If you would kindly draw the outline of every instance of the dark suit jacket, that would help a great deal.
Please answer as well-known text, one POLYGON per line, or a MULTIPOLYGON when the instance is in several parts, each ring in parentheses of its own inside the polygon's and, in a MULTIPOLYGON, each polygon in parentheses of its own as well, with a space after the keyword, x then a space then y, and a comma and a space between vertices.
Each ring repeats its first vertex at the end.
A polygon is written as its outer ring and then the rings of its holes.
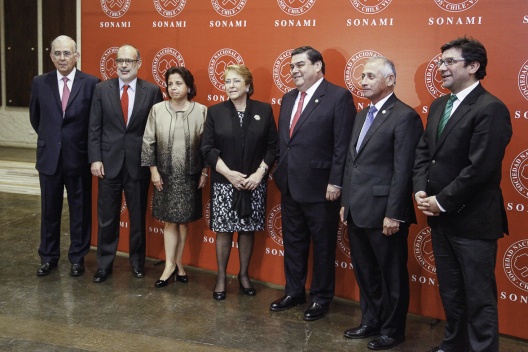
POLYGON ((36 168, 41 174, 52 175, 56 172, 60 156, 62 155, 62 167, 64 172, 71 175, 79 175, 84 172, 89 172, 87 148, 88 124, 90 107, 95 86, 100 80, 95 77, 77 70, 64 116, 63 115, 56 70, 33 78, 30 103, 30 123, 38 135, 36 168))
POLYGON ((368 108, 358 113, 353 130, 347 157, 341 202, 346 214, 350 214, 355 225, 364 228, 382 228, 384 217, 404 221, 408 224, 416 222, 412 193, 412 174, 416 146, 423 132, 423 124, 418 114, 409 106, 403 103, 393 94, 380 109, 366 135, 358 152, 355 151, 359 135, 367 115, 368 108))
POLYGON ((270 167, 274 164, 276 154, 277 130, 271 106, 270 104, 248 99, 246 105, 246 109, 243 121, 244 129, 240 127, 238 114, 233 104, 230 100, 211 106, 208 110, 202 138, 201 150, 206 162, 212 169, 211 178, 212 182, 229 183, 227 179, 216 171, 216 165, 219 156, 230 169, 250 175, 255 172, 263 160, 270 167))
POLYGON ((342 186, 344 166, 352 128, 356 114, 356 109, 350 92, 323 79, 321 83, 302 112, 290 139, 289 125, 295 101, 299 92, 296 88, 283 96, 279 119, 278 163, 273 172, 273 177, 281 193, 286 195, 288 190, 295 201, 305 203, 326 202, 327 184, 342 186))
POLYGON ((450 118, 441 136, 437 140, 437 132, 440 117, 448 99, 447 95, 436 99, 431 106, 425 131, 418 145, 414 170, 414 192, 425 191, 428 196, 436 195, 438 202, 447 211, 436 217, 428 217, 430 226, 442 226, 447 233, 453 233, 460 237, 486 239, 497 239, 507 232, 507 222, 500 185, 502 172, 502 161, 505 153, 505 149, 511 138, 512 130, 509 111, 501 101, 489 93, 479 84, 462 102, 450 118))
POLYGON ((119 82, 117 78, 99 83, 96 87, 91 108, 89 130, 89 146, 88 150, 90 163, 98 161, 103 162, 105 177, 114 178, 118 175, 124 165, 133 179, 144 179, 150 177, 148 167, 141 167, 141 150, 144 131, 150 110, 153 105, 163 100, 160 88, 153 84, 138 78, 133 109, 128 126, 125 126, 120 99, 119 82))

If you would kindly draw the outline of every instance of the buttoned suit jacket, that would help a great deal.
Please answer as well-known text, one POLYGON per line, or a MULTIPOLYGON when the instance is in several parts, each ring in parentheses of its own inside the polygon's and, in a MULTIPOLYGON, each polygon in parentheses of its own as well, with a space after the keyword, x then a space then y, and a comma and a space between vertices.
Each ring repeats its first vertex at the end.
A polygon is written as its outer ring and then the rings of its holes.
POLYGON ((163 98, 159 87, 153 84, 138 78, 136 88, 134 105, 127 127, 125 124, 121 104, 119 82, 118 77, 100 83, 96 86, 90 114, 89 137, 89 163, 99 161, 103 163, 106 178, 115 178, 124 166, 132 179, 145 179, 150 177, 149 167, 141 167, 141 151, 144 131, 150 110, 154 104, 161 102, 163 98))
POLYGON ((299 92, 296 88, 283 96, 279 117, 278 162, 273 172, 273 178, 282 194, 289 193, 296 202, 307 203, 325 202, 328 184, 342 186, 345 160, 356 112, 352 97, 350 92, 323 79, 302 112, 290 138, 289 125, 296 98, 299 92))
POLYGON ((431 105, 426 128, 417 148, 414 172, 414 192, 425 191, 428 196, 435 195, 439 204, 447 211, 436 217, 427 217, 431 227, 442 226, 446 233, 455 234, 460 237, 480 239, 495 239, 503 237, 503 233, 508 233, 507 219, 500 185, 502 172, 502 161, 505 153, 505 149, 511 138, 512 129, 509 111, 500 100, 488 92, 479 84, 461 103, 449 119, 441 136, 437 137, 438 126, 441 115, 449 97, 446 95, 435 100, 431 105))
POLYGON ((62 171, 70 175, 78 175, 89 172, 88 153, 87 154, 89 116, 93 93, 96 85, 101 80, 77 69, 64 115, 62 109, 56 70, 48 73, 34 77, 31 90, 30 109, 30 123, 38 135, 37 144, 36 169, 41 173, 47 175, 53 175, 57 170, 59 159, 62 155, 62 171))
POLYGON ((423 132, 423 124, 415 110, 401 101, 393 94, 383 105, 378 112, 359 149, 356 153, 358 139, 369 109, 366 108, 359 112, 354 125, 346 162, 341 203, 345 210, 345 215, 350 214, 355 225, 362 228, 382 228, 384 217, 400 220, 408 224, 416 222, 412 193, 412 175, 416 146, 423 132))

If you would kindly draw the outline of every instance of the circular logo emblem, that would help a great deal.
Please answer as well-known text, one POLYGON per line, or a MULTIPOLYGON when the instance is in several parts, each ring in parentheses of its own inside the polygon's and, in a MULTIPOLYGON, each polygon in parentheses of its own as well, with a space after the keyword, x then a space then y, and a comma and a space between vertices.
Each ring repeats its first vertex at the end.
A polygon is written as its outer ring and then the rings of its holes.
POLYGON ((519 72, 518 79, 518 86, 521 93, 526 100, 528 100, 528 61, 526 61, 522 66, 519 72))
POLYGON ((130 8, 131 0, 100 0, 101 5, 102 9, 107 16, 111 18, 118 18, 123 16, 128 10, 130 8))
POLYGON ((211 0, 212 5, 215 11, 222 16, 226 17, 230 17, 235 15, 242 11, 247 1, 248 0, 211 0))
POLYGON ((430 60, 426 67, 424 79, 427 90, 434 98, 437 98, 444 95, 448 93, 448 89, 444 88, 440 73, 438 72, 438 68, 437 63, 441 58, 441 54, 437 54, 432 60, 430 60))
POLYGON ((281 10, 287 14, 293 16, 297 16, 302 15, 309 11, 315 3, 316 0, 276 0, 281 10))
POLYGON ((427 227, 417 234, 416 239, 415 237, 413 248, 415 257, 418 263, 427 271, 434 274, 436 273, 435 260, 433 252, 431 237, 431 231, 429 227, 427 227))
POLYGON ((274 63, 273 70, 273 76, 274 82, 278 89, 284 93, 286 93, 291 90, 295 88, 291 75, 290 70, 290 63, 291 53, 292 49, 288 49, 280 54, 277 58, 274 63))
POLYGON ((523 239, 512 244, 506 251, 504 255, 503 262, 504 271, 509 280, 517 287, 520 289, 528 292, 528 239, 523 239))
POLYGON ((124 190, 122 193, 122 202, 121 209, 120 213, 123 214, 127 208, 127 205, 124 190))
POLYGON ((166 86, 165 79, 165 74, 168 69, 175 66, 179 67, 186 66, 182 55, 175 49, 168 47, 169 48, 164 48, 157 52, 152 62, 152 73, 153 77, 158 85, 163 88, 167 87, 166 86))
POLYGON ((337 235, 337 245, 340 250, 349 258, 351 257, 350 250, 350 244, 348 234, 348 229, 347 225, 341 222, 339 224, 337 235))
POLYGON ((451 12, 461 12, 466 10, 470 8, 475 5, 478 1, 479 0, 448 0, 450 1, 442 0, 434 0, 435 3, 441 8, 446 11, 451 12))
POLYGON ((528 198, 528 149, 522 152, 515 157, 511 165, 510 170, 510 177, 513 187, 524 197, 528 198))
POLYGON ((361 85, 361 77, 365 63, 369 58, 376 56, 383 56, 376 51, 370 50, 363 50, 352 55, 346 64, 344 76, 345 83, 350 92, 356 97, 363 98, 363 93, 361 85))
POLYGON ((360 12, 366 14, 373 14, 378 13, 382 11, 390 4, 392 0, 350 0, 353 7, 354 7, 360 12))
POLYGON ((282 229, 281 206, 280 204, 272 208, 268 216, 267 220, 267 224, 268 232, 270 236, 278 245, 283 246, 282 229))
POLYGON ((182 12, 186 4, 186 0, 153 0, 154 6, 157 12, 161 15, 168 18, 176 16, 182 12))
POLYGON ((101 57, 100 62, 100 69, 101 77, 106 80, 117 77, 117 70, 115 61, 117 57, 118 47, 110 47, 105 51, 101 57))
POLYGON ((154 191, 153 191, 150 196, 149 206, 150 212, 151 215, 154 220, 157 224, 164 225, 164 221, 156 219, 153 215, 153 201, 154 191))
POLYGON ((240 54, 234 50, 229 48, 224 48, 217 51, 211 58, 208 65, 208 70, 209 78, 212 83, 217 89, 221 91, 225 91, 224 84, 222 76, 227 66, 235 64, 244 64, 243 60, 240 54))

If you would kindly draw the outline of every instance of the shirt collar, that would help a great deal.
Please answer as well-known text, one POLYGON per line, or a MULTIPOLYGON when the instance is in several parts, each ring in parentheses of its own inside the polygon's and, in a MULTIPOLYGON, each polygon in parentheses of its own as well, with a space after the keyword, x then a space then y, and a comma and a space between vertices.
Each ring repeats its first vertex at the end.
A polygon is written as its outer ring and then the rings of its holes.
POLYGON ((392 91, 391 93, 379 101, 375 104, 373 105, 376 107, 376 111, 378 112, 386 102, 394 93, 392 91))
POLYGON ((64 78, 62 77, 67 77, 69 81, 73 82, 76 72, 76 67, 74 67, 72 71, 67 76, 63 76, 58 70, 56 70, 57 76, 58 81, 60 81, 64 78))
POLYGON ((459 100, 461 102, 470 94, 472 90, 473 90, 477 87, 480 82, 481 81, 478 81, 456 94, 457 100, 459 100))
MULTIPOLYGON (((128 84, 130 89, 135 92, 136 90, 137 80, 137 76, 134 80, 129 83, 128 84)), ((125 84, 119 77, 119 87, 121 91, 122 89, 125 84)))
MULTIPOLYGON (((311 87, 306 90, 306 94, 308 97, 312 96, 319 86, 324 78, 325 77, 321 77, 319 80, 314 83, 311 87)), ((299 91, 299 95, 300 97, 300 93, 299 91)))

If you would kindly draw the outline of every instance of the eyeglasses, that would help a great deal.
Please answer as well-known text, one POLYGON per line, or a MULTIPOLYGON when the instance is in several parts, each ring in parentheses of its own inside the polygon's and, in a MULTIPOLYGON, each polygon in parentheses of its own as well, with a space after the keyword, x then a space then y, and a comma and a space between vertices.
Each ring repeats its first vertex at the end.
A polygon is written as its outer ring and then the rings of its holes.
POLYGON ((70 58, 73 54, 72 52, 68 51, 54 51, 53 54, 55 57, 60 58, 62 56, 64 56, 66 58, 70 58))
POLYGON ((446 67, 454 64, 461 61, 465 61, 465 59, 463 58, 448 58, 444 60, 441 59, 435 63, 438 65, 436 66, 441 67, 443 63, 446 67))
POLYGON ((126 59, 119 59, 119 58, 115 60, 115 61, 117 65, 122 65, 120 64, 126 63, 128 65, 138 62, 140 60, 126 59))

